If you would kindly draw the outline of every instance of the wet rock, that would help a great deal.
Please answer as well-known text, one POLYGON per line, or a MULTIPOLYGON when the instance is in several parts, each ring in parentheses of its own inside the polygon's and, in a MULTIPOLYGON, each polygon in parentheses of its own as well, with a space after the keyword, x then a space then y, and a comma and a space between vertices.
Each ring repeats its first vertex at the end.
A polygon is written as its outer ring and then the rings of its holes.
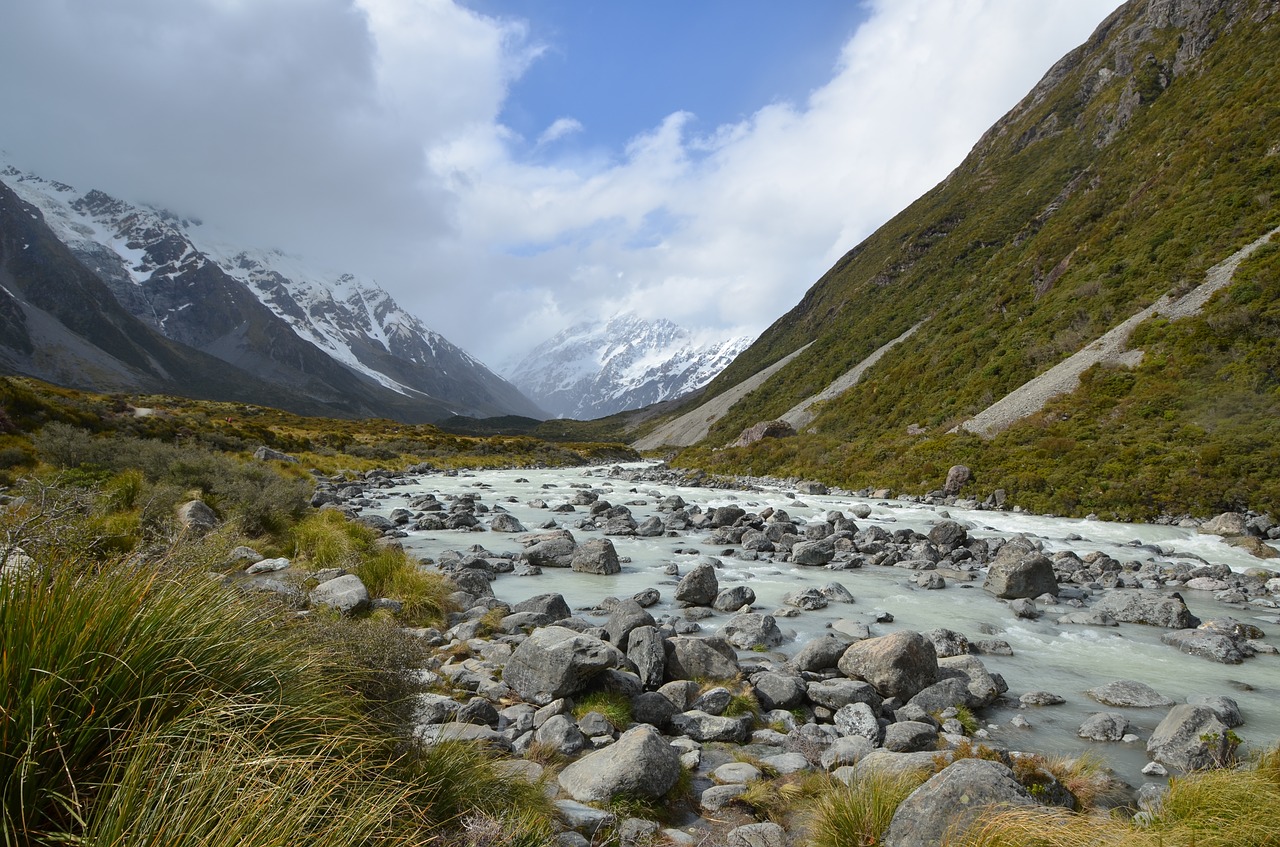
POLYGON ((1046 691, 1031 691, 1020 696, 1019 701, 1021 704, 1031 706, 1043 706, 1058 705, 1066 702, 1064 698, 1054 693, 1046 691))
POLYGON ((621 569, 620 561, 613 542, 606 538, 590 539, 578 547, 570 561, 570 567, 576 572, 603 575, 610 575, 619 573, 621 569))
POLYGON ((700 564, 682 578, 678 584, 674 594, 676 601, 688 606, 709 606, 713 604, 719 592, 718 580, 715 573, 715 569, 712 564, 704 562, 700 564))
POLYGON ((967 530, 959 523, 949 520, 944 520, 932 527, 928 534, 929 540, 940 548, 947 549, 964 546, 968 542, 967 530))
POLYGON ((1199 625, 1200 620, 1192 614, 1179 594, 1142 589, 1108 591, 1094 603, 1093 611, 1108 614, 1117 621, 1157 626, 1173 629, 1189 629, 1199 625))
POLYGON ((542 537, 524 550, 523 555, 531 564, 541 567, 566 568, 570 566, 577 548, 577 544, 571 535, 566 532, 562 532, 546 537, 542 537))
POLYGON ((1099 702, 1109 706, 1145 708, 1173 706, 1175 701, 1161 694, 1146 684, 1132 680, 1117 680, 1101 686, 1086 690, 1086 694, 1099 702))
POLYGON ((490 529, 495 532, 526 532, 527 530, 520 521, 510 514, 505 512, 500 512, 493 517, 490 524, 490 529))
POLYGON ((1156 728, 1147 744, 1147 752, 1155 760, 1166 766, 1186 771, 1223 767, 1233 764, 1235 747, 1229 727, 1221 721, 1213 710, 1206 707, 1182 704, 1173 707, 1156 728))
POLYGON ((1095 741, 1111 742, 1123 740, 1124 736, 1131 733, 1132 727, 1125 715, 1118 712, 1100 712, 1089 716, 1081 725, 1077 733, 1080 737, 1095 741))
POLYGON ((756 597, 754 590, 747 585, 735 585, 720 591, 711 605, 719 611, 730 612, 739 610, 744 606, 749 606, 755 603, 756 597))
POLYGON ((1211 709, 1224 724, 1230 728, 1234 728, 1244 724, 1244 719, 1237 702, 1233 699, 1225 696, 1197 695, 1193 694, 1187 697, 1187 704, 1211 709))
POLYGON ((798 542, 791 548, 791 561, 797 565, 810 566, 823 566, 832 561, 835 556, 835 545, 831 538, 824 538, 819 540, 798 542))
POLYGON ((829 605, 829 599, 817 588, 809 587, 785 596, 783 602, 790 606, 806 611, 812 611, 824 608, 829 605))
POLYGON ((1226 664, 1240 664, 1248 657, 1253 655, 1252 651, 1229 636, 1198 629, 1183 629, 1162 634, 1161 641, 1166 644, 1175 647, 1181 652, 1226 664))
POLYGON ((1032 598, 1044 594, 1058 595, 1058 586, 1051 561, 1041 553, 1035 552, 1014 558, 1005 555, 1003 549, 988 568, 988 574, 982 588, 1002 599, 1032 598))

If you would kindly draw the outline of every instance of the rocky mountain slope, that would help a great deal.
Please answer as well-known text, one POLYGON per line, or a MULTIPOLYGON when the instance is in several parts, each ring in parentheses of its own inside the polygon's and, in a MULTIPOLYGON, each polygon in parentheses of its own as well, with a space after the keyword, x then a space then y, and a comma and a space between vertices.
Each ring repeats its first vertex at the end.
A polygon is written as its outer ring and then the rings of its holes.
MULTIPOLYGON (((181 219, 159 210, 135 206, 95 190, 85 192, 7 166, 0 173, 0 180, 12 190, 15 199, 34 208, 54 239, 62 243, 72 258, 101 280, 127 312, 166 338, 213 356, 267 383, 310 398, 338 412, 426 422, 452 414, 482 416, 514 413, 537 416, 541 411, 515 388, 403 310, 381 288, 348 275, 328 278, 277 252, 248 250, 222 243, 198 221, 181 219)), ((93 379, 95 354, 81 348, 75 367, 60 365, 62 373, 80 372, 80 387, 111 388, 116 384, 93 379)))
POLYGON ((603 322, 584 322, 565 330, 535 348, 509 372, 509 378, 540 405, 557 416, 585 420, 592 419, 681 397, 705 386, 751 342, 746 337, 698 344, 689 332, 664 319, 646 321, 634 315, 618 314, 603 322))
POLYGON ((813 476, 854 487, 885 481, 922 493, 938 487, 950 463, 970 464, 979 485, 1041 510, 1132 516, 1280 504, 1280 314, 1280 246, 1263 242, 1196 315, 1154 314, 1134 327, 1128 346, 1143 356, 1099 363, 1081 372, 1077 388, 999 432, 970 433, 959 425, 1162 299, 1171 304, 1205 281, 1208 270, 1280 226, 1280 65, 1280 5, 1270 0, 1131 0, 1102 23, 1086 43, 1059 61, 1021 102, 987 132, 955 172, 848 253, 706 389, 702 400, 719 397, 788 355, 796 356, 728 409, 681 461, 715 469, 813 476), (780 418, 834 384, 883 347, 882 356, 845 389, 813 405, 800 436, 714 453, 753 423, 780 418), (917 325, 909 340, 889 344, 917 325))

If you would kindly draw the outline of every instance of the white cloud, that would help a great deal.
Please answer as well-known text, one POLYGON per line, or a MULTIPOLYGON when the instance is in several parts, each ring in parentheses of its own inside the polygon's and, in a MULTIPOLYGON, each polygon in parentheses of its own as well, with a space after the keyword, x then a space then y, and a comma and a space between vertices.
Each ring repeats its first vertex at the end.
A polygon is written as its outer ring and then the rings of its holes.
POLYGON ((786 311, 835 259, 951 170, 986 128, 1017 101, 1062 54, 1084 40, 1117 0, 880 0, 841 54, 831 80, 802 102, 768 104, 742 122, 694 135, 692 116, 677 110, 618 151, 565 152, 553 142, 584 131, 591 115, 562 115, 531 146, 499 123, 511 84, 544 52, 521 22, 488 18, 444 0, 112 0, 68 0, 58 3, 5 3, 0 9, 0 141, 20 163, 59 178, 200 215, 257 243, 309 253, 357 273, 372 275, 424 321, 493 364, 548 337, 574 319, 631 308, 696 328, 755 333, 786 311))
POLYGON ((575 118, 562 117, 556 120, 545 130, 540 135, 537 141, 537 146, 542 147, 573 134, 580 133, 584 130, 583 124, 575 118))

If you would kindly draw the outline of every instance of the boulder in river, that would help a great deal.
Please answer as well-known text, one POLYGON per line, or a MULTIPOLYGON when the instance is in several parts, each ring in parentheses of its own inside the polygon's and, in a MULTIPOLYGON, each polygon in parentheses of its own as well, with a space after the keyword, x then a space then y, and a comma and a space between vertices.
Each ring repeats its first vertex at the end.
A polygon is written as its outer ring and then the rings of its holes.
POLYGON ((1181 704, 1173 707, 1152 734, 1147 745, 1148 754, 1155 760, 1164 765, 1186 771, 1223 767, 1234 763, 1234 753, 1239 740, 1209 707, 1181 704))
POLYGON ((613 542, 606 538, 598 538, 586 541, 576 549, 570 561, 570 566, 575 572, 605 575, 618 574, 621 570, 620 561, 613 542))
POLYGON ((991 564, 983 589, 1002 599, 1034 598, 1044 594, 1057 595, 1059 590, 1052 563, 1048 558, 1038 551, 1017 557, 1005 556, 1002 551, 991 564))
POLYGON ((704 562, 698 565, 681 579, 676 588, 674 595, 677 602, 690 606, 712 606, 719 592, 718 580, 716 576, 714 566, 708 562, 704 562))
POLYGON ((1106 593, 1094 603, 1093 611, 1108 614, 1117 621, 1165 627, 1171 629, 1189 629, 1199 625, 1200 620, 1191 613, 1182 597, 1177 593, 1167 593, 1156 590, 1136 589, 1117 589, 1106 593))

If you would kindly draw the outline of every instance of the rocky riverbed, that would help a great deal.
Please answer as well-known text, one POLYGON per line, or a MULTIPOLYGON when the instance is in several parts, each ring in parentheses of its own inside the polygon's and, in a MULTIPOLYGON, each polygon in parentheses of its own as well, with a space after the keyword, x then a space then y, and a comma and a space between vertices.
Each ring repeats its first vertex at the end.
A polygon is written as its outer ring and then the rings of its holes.
MULTIPOLYGON (((1021 784, 1010 775, 1018 753, 1102 753, 1131 798, 1158 792, 1167 774, 1227 763, 1238 737, 1259 748, 1280 740, 1280 717, 1270 705, 1280 688, 1280 668, 1269 636, 1280 622, 1280 578, 1249 551, 1266 553, 1267 518, 1228 519, 1207 528, 1250 535, 1243 548, 1192 527, 1151 527, 1049 519, 990 510, 953 497, 933 504, 829 492, 815 484, 752 490, 713 489, 661 466, 637 465, 569 471, 494 471, 472 474, 374 472, 361 480, 322 480, 314 505, 346 511, 450 575, 460 588, 450 629, 418 633, 440 650, 420 678, 436 692, 420 694, 413 733, 423 741, 470 738, 519 757, 545 758, 550 750, 573 761, 554 780, 568 827, 561 843, 581 845, 609 814, 591 807, 617 795, 660 797, 676 783, 682 767, 693 771, 696 804, 661 835, 674 843, 694 843, 727 820, 753 828, 722 836, 733 844, 783 844, 796 834, 752 819, 734 803, 754 780, 814 769, 847 781, 865 769, 945 766, 947 751, 979 742, 1004 752, 1004 763, 957 761, 904 807, 888 842, 908 845, 954 818, 947 793, 983 784, 1004 802, 1072 802, 1068 793, 1021 784), (632 721, 620 726, 574 705, 600 691, 628 702, 632 721)), ((311 601, 351 610, 370 599, 325 583, 311 601)), ((633 820, 631 841, 657 829, 633 820)), ((527 758, 526 776, 542 768, 527 758)))

